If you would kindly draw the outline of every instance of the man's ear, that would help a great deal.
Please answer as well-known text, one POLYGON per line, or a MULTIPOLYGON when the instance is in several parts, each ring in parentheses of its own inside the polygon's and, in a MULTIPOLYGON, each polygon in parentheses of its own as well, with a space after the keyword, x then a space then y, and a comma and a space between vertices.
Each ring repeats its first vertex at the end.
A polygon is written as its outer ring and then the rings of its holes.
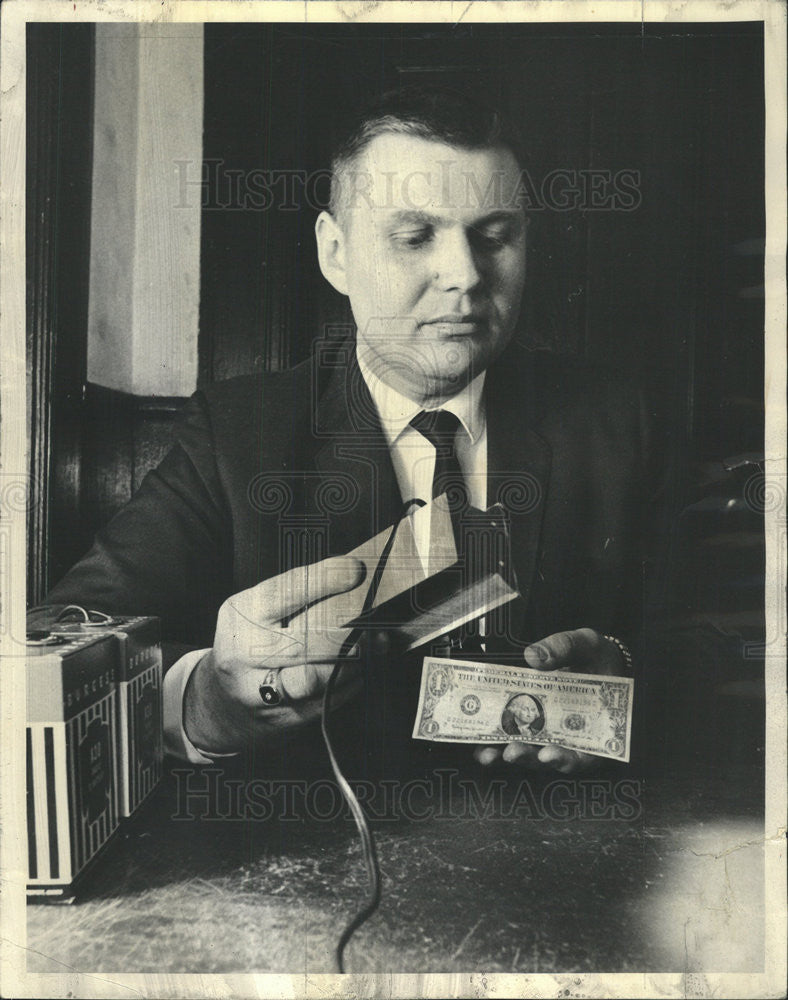
POLYGON ((348 295, 345 266, 345 234, 338 222, 328 211, 322 211, 317 219, 315 229, 319 264, 323 275, 336 290, 342 294, 348 295))

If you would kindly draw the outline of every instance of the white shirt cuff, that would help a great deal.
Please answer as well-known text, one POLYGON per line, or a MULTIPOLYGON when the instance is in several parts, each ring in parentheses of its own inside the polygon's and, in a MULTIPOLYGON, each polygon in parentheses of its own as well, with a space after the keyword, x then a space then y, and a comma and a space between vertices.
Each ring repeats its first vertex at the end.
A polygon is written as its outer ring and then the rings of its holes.
POLYGON ((166 753, 191 763, 209 764, 218 759, 237 756, 237 754, 216 754, 199 749, 193 745, 186 734, 183 722, 183 705, 185 689, 193 670, 209 650, 202 649, 189 652, 179 659, 165 674, 162 687, 163 709, 164 748, 166 753))

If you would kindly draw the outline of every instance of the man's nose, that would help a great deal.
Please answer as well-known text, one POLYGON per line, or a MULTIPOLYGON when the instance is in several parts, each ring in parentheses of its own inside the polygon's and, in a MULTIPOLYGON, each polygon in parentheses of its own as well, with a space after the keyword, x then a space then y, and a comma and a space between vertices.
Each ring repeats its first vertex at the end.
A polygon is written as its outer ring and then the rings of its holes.
POLYGON ((444 232, 438 244, 433 262, 436 281, 442 290, 466 292, 476 287, 481 282, 481 273, 471 244, 465 232, 460 230, 444 232))

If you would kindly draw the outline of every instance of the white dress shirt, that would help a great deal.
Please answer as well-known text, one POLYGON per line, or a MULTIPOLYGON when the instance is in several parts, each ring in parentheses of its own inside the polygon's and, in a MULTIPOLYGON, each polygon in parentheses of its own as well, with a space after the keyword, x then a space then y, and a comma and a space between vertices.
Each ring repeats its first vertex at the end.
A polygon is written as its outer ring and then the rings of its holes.
MULTIPOLYGON (((359 366, 377 410, 390 451, 392 462, 403 502, 419 498, 428 504, 431 498, 436 456, 434 445, 409 423, 425 407, 394 390, 374 374, 358 355, 359 366)), ((455 452, 466 483, 471 504, 482 509, 486 508, 487 488, 487 433, 483 391, 486 372, 482 372, 454 396, 434 408, 451 411, 460 422, 455 442, 455 452)), ((177 661, 165 675, 163 683, 163 717, 165 750, 169 753, 188 762, 207 764, 225 755, 209 754, 196 748, 187 737, 183 724, 183 697, 191 673, 208 650, 191 651, 177 661)), ((419 516, 414 519, 415 542, 425 573, 429 572, 429 517, 419 516)))
MULTIPOLYGON (((425 407, 394 390, 375 375, 359 356, 359 366, 375 405, 390 451, 392 462, 403 502, 416 499, 430 503, 436 458, 435 448, 424 435, 409 424, 425 407)), ((471 504, 482 509, 486 506, 487 439, 483 392, 486 372, 482 372, 456 395, 435 409, 449 410, 461 421, 455 441, 455 452, 468 489, 471 504)), ((429 572, 429 519, 418 517, 414 521, 415 541, 425 572, 429 572)))

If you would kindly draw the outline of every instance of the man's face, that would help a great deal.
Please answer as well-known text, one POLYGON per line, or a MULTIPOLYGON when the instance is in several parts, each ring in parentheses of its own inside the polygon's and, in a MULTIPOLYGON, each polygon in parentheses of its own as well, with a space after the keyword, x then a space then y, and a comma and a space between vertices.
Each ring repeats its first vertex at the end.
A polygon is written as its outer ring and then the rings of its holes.
POLYGON ((519 726, 528 727, 538 717, 538 711, 534 702, 528 696, 524 696, 517 699, 511 704, 510 708, 519 726))
POLYGON ((464 150, 412 136, 384 134, 371 141, 343 185, 344 210, 341 217, 344 282, 357 325, 360 354, 376 375, 409 397, 426 402, 451 396, 487 367, 508 344, 518 317, 525 272, 525 219, 517 198, 520 172, 513 154, 505 149, 464 150))

